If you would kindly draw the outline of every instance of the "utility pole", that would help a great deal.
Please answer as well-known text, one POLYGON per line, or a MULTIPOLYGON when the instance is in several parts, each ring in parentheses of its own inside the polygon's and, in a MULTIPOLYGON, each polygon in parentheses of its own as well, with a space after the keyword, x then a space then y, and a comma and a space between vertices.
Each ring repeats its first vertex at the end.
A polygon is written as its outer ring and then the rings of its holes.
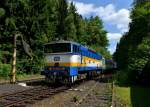
POLYGON ((14 84, 15 82, 16 84, 16 49, 17 47, 16 42, 17 38, 19 35, 20 34, 16 34, 14 35, 13 46, 13 55, 12 66, 12 70, 10 76, 10 83, 14 84))

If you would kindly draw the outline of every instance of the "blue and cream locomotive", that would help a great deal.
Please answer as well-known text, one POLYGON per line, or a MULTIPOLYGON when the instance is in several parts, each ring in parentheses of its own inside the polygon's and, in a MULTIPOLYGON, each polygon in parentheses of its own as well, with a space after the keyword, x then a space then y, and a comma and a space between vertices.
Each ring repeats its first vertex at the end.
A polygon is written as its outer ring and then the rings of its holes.
POLYGON ((44 49, 46 64, 44 69, 44 73, 47 81, 51 82, 55 82, 57 81, 65 83, 67 82, 72 83, 84 77, 90 77, 101 72, 105 69, 105 60, 103 56, 84 46, 78 43, 70 41, 55 41, 45 44, 44 45, 44 49))

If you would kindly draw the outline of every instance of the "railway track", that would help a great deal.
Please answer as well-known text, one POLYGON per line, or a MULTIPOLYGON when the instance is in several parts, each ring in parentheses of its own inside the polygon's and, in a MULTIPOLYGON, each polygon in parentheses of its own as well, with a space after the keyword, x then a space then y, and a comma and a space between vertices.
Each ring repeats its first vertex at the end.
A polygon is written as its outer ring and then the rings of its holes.
MULTIPOLYGON (((33 104, 38 101, 48 97, 52 96, 57 93, 62 92, 70 88, 72 88, 76 87, 82 83, 83 83, 84 79, 81 83, 81 80, 79 83, 79 81, 71 86, 67 87, 69 86, 55 86, 51 85, 50 87, 46 85, 42 86, 37 86, 33 88, 28 89, 21 91, 12 93, 0 95, 0 107, 27 107, 29 105, 33 104)), ((33 79, 35 80, 26 80, 26 82, 37 81, 37 79, 33 79)), ((99 81, 100 79, 98 78, 100 77, 96 78, 93 80, 99 81)), ((103 76, 102 79, 107 78, 107 76, 103 76)), ((24 80, 23 82, 25 82, 24 80)), ((42 82, 42 79, 41 80, 42 82)))
POLYGON ((35 103, 36 102, 45 98, 47 98, 57 93, 58 93, 62 92, 71 88, 75 88, 76 87, 82 83, 84 83, 84 80, 81 80, 79 81, 74 84, 65 86, 63 85, 56 85, 54 84, 50 86, 50 87, 46 85, 42 86, 37 86, 34 88, 27 89, 22 91, 18 91, 13 93, 4 94, 0 95, 0 107, 27 107, 27 106, 35 103))
POLYGON ((63 92, 63 91, 68 89, 68 87, 62 86, 54 88, 53 87, 49 87, 37 86, 37 87, 22 91, 10 94, 8 94, 0 96, 0 107, 26 107, 27 105, 34 104, 36 101, 41 100, 45 98, 47 98, 57 93, 62 92, 63 92))

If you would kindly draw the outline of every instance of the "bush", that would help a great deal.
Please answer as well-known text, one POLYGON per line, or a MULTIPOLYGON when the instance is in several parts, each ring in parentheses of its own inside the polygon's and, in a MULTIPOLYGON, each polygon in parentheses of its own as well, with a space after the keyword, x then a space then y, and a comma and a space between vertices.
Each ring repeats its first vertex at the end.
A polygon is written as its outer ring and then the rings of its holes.
POLYGON ((1 78, 5 78, 5 79, 9 78, 9 76, 11 69, 11 65, 9 64, 0 64, 0 76, 1 78))
POLYGON ((120 70, 122 71, 117 71, 116 75, 115 76, 115 83, 120 84, 130 84, 136 82, 133 80, 133 76, 132 72, 131 72, 128 70, 120 70))

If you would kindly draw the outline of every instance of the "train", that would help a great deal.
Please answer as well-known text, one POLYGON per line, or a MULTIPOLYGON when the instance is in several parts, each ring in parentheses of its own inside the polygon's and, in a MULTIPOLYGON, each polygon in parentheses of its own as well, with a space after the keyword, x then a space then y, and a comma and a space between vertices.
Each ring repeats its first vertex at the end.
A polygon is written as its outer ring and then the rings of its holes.
POLYGON ((117 64, 114 60, 110 59, 107 59, 105 60, 106 70, 110 70, 115 69, 117 68, 117 64))
POLYGON ((47 43, 43 45, 44 49, 44 53, 46 62, 44 69, 45 80, 49 82, 53 82, 70 83, 74 83, 74 82, 84 78, 90 78, 94 76, 99 74, 104 71, 106 67, 105 63, 105 59, 102 55, 87 47, 76 42, 70 41, 66 41, 63 40, 59 41, 53 41, 49 43, 47 43))

